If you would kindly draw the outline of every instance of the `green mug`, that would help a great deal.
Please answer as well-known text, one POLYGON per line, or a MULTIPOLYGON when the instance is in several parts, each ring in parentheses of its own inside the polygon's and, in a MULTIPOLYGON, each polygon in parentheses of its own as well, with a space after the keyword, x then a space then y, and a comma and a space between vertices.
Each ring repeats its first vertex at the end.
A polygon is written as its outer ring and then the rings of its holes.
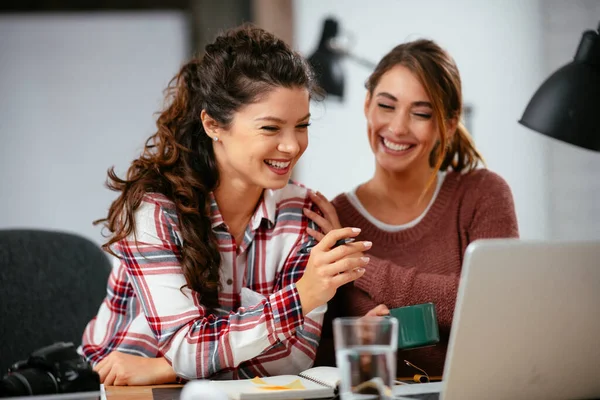
POLYGON ((439 329, 438 325, 436 309, 434 303, 426 303, 422 304, 412 305, 398 308, 390 309, 390 316, 398 320, 398 349, 410 349, 433 345, 440 341, 439 329))

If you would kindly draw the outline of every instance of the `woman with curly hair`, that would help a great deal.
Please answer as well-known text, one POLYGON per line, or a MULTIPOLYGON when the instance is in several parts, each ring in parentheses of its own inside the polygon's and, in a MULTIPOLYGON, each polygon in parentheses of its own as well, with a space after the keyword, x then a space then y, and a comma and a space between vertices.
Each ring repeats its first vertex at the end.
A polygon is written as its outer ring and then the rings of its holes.
POLYGON ((361 277, 368 260, 361 254, 371 243, 357 242, 335 248, 337 240, 358 236, 359 229, 347 228, 332 231, 308 253, 300 249, 314 244, 306 230, 312 223, 303 213, 303 208, 314 208, 307 189, 289 181, 292 169, 308 145, 309 104, 317 89, 306 61, 279 39, 257 27, 245 26, 226 32, 206 47, 205 54, 186 63, 168 86, 168 104, 157 120, 158 131, 148 140, 140 157, 133 161, 124 180, 109 170, 109 187, 120 193, 103 221, 112 234, 104 248, 118 257, 108 282, 107 295, 96 316, 85 329, 81 350, 107 385, 144 385, 171 382, 179 378, 240 378, 298 372, 310 367, 314 361, 327 302, 339 286, 361 277))

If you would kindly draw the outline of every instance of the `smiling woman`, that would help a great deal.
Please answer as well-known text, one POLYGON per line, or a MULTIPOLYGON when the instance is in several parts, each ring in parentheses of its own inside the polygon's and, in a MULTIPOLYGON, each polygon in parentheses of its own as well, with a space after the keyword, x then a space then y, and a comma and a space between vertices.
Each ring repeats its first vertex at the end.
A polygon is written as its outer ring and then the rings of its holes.
MULTIPOLYGON (((294 158, 274 159, 268 159, 263 162, 276 174, 284 176, 288 176, 288 174, 296 163, 299 157, 294 158)), ((300 133, 300 138, 298 142, 302 154, 308 145, 308 138, 306 134, 309 124, 310 112, 303 117, 299 118, 295 123, 296 134, 300 133)), ((266 117, 257 118, 256 121, 262 130, 275 134, 280 130, 279 125, 286 125, 287 122, 278 118, 270 116, 266 117), (271 121, 271 125, 262 125, 271 121)), ((302 98, 304 93, 295 93, 301 97, 297 98, 292 94, 285 96, 281 95, 277 104, 280 106, 284 104, 293 104, 299 100, 300 103, 307 101, 302 98)), ((287 144, 287 150, 284 150, 285 153, 289 153, 295 150, 293 142, 287 144)))
POLYGON ((201 119, 213 138, 219 141, 221 145, 215 146, 215 156, 222 169, 234 179, 244 179, 253 181, 257 187, 269 187, 275 185, 285 185, 289 179, 291 170, 308 146, 308 130, 310 114, 309 110, 310 94, 306 88, 300 87, 289 88, 283 87, 276 87, 264 95, 261 101, 244 106, 234 115, 231 126, 224 130, 204 109, 201 114, 201 119))
POLYGON ((308 63, 283 42, 262 29, 246 26, 224 33, 206 47, 205 54, 186 63, 168 87, 168 104, 157 120, 157 131, 147 142, 142 155, 133 162, 124 180, 109 170, 109 186, 120 194, 111 206, 105 222, 112 235, 104 247, 117 257, 108 283, 107 294, 97 314, 85 330, 81 350, 107 385, 148 385, 195 378, 241 378, 286 373, 295 374, 310 367, 315 357, 326 303, 333 297, 338 287, 361 276, 368 259, 360 256, 370 243, 354 242, 343 250, 331 249, 337 240, 358 236, 359 229, 345 228, 332 231, 307 255, 299 251, 312 241, 306 230, 312 223, 301 211, 314 206, 306 189, 289 181, 292 169, 308 146, 309 104, 317 90, 308 63))
MULTIPOLYGON (((363 276, 340 290, 330 304, 328 318, 351 315, 381 315, 389 313, 388 309, 423 303, 435 303, 442 341, 434 347, 411 350, 398 358, 398 376, 410 376, 416 372, 406 367, 404 356, 431 375, 441 375, 451 326, 464 253, 470 242, 485 238, 518 237, 518 230, 511 190, 501 177, 482 167, 483 159, 461 121, 463 109, 460 74, 451 56, 431 40, 418 40, 399 45, 382 58, 366 84, 367 91, 364 106, 369 142, 376 161, 375 174, 370 180, 337 197, 330 203, 320 194, 311 197, 323 212, 323 217, 308 209, 304 212, 326 232, 345 226, 357 226, 362 229, 360 239, 374 242, 368 253, 370 261, 363 276)), ((329 333, 324 332, 320 354, 322 363, 331 363, 333 352, 329 333)), ((308 229, 317 240, 324 234, 308 229)))

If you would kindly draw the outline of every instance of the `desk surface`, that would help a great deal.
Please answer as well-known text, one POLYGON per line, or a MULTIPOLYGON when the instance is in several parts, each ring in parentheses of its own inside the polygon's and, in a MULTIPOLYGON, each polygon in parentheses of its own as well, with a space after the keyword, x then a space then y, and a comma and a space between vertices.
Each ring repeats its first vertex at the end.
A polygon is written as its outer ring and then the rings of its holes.
POLYGON ((155 386, 106 386, 105 388, 107 400, 153 400, 152 391, 153 388, 174 388, 183 386, 181 385, 157 385, 155 386))
MULTIPOLYGON (((174 388, 181 387, 184 385, 178 384, 172 384, 168 385, 144 386, 106 386, 105 388, 107 400, 153 400, 152 389, 155 388, 174 388)), ((398 378, 399 380, 410 381, 410 378, 398 378)))

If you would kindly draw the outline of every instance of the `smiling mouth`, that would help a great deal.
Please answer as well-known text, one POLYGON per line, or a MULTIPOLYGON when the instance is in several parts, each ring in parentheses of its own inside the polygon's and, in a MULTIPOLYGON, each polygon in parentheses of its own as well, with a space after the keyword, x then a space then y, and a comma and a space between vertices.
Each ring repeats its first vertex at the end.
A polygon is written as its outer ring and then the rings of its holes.
POLYGON ((278 175, 285 175, 290 171, 291 167, 291 160, 289 161, 268 160, 264 160, 265 165, 273 172, 278 175))
POLYGON ((277 169, 285 170, 286 169, 290 166, 291 162, 292 161, 284 161, 286 162, 281 161, 269 160, 264 160, 265 164, 266 164, 271 167, 277 169))
POLYGON ((381 142, 385 148, 391 151, 396 152, 401 152, 409 150, 416 146, 415 144, 401 143, 403 144, 393 142, 384 137, 379 137, 381 138, 381 142))

